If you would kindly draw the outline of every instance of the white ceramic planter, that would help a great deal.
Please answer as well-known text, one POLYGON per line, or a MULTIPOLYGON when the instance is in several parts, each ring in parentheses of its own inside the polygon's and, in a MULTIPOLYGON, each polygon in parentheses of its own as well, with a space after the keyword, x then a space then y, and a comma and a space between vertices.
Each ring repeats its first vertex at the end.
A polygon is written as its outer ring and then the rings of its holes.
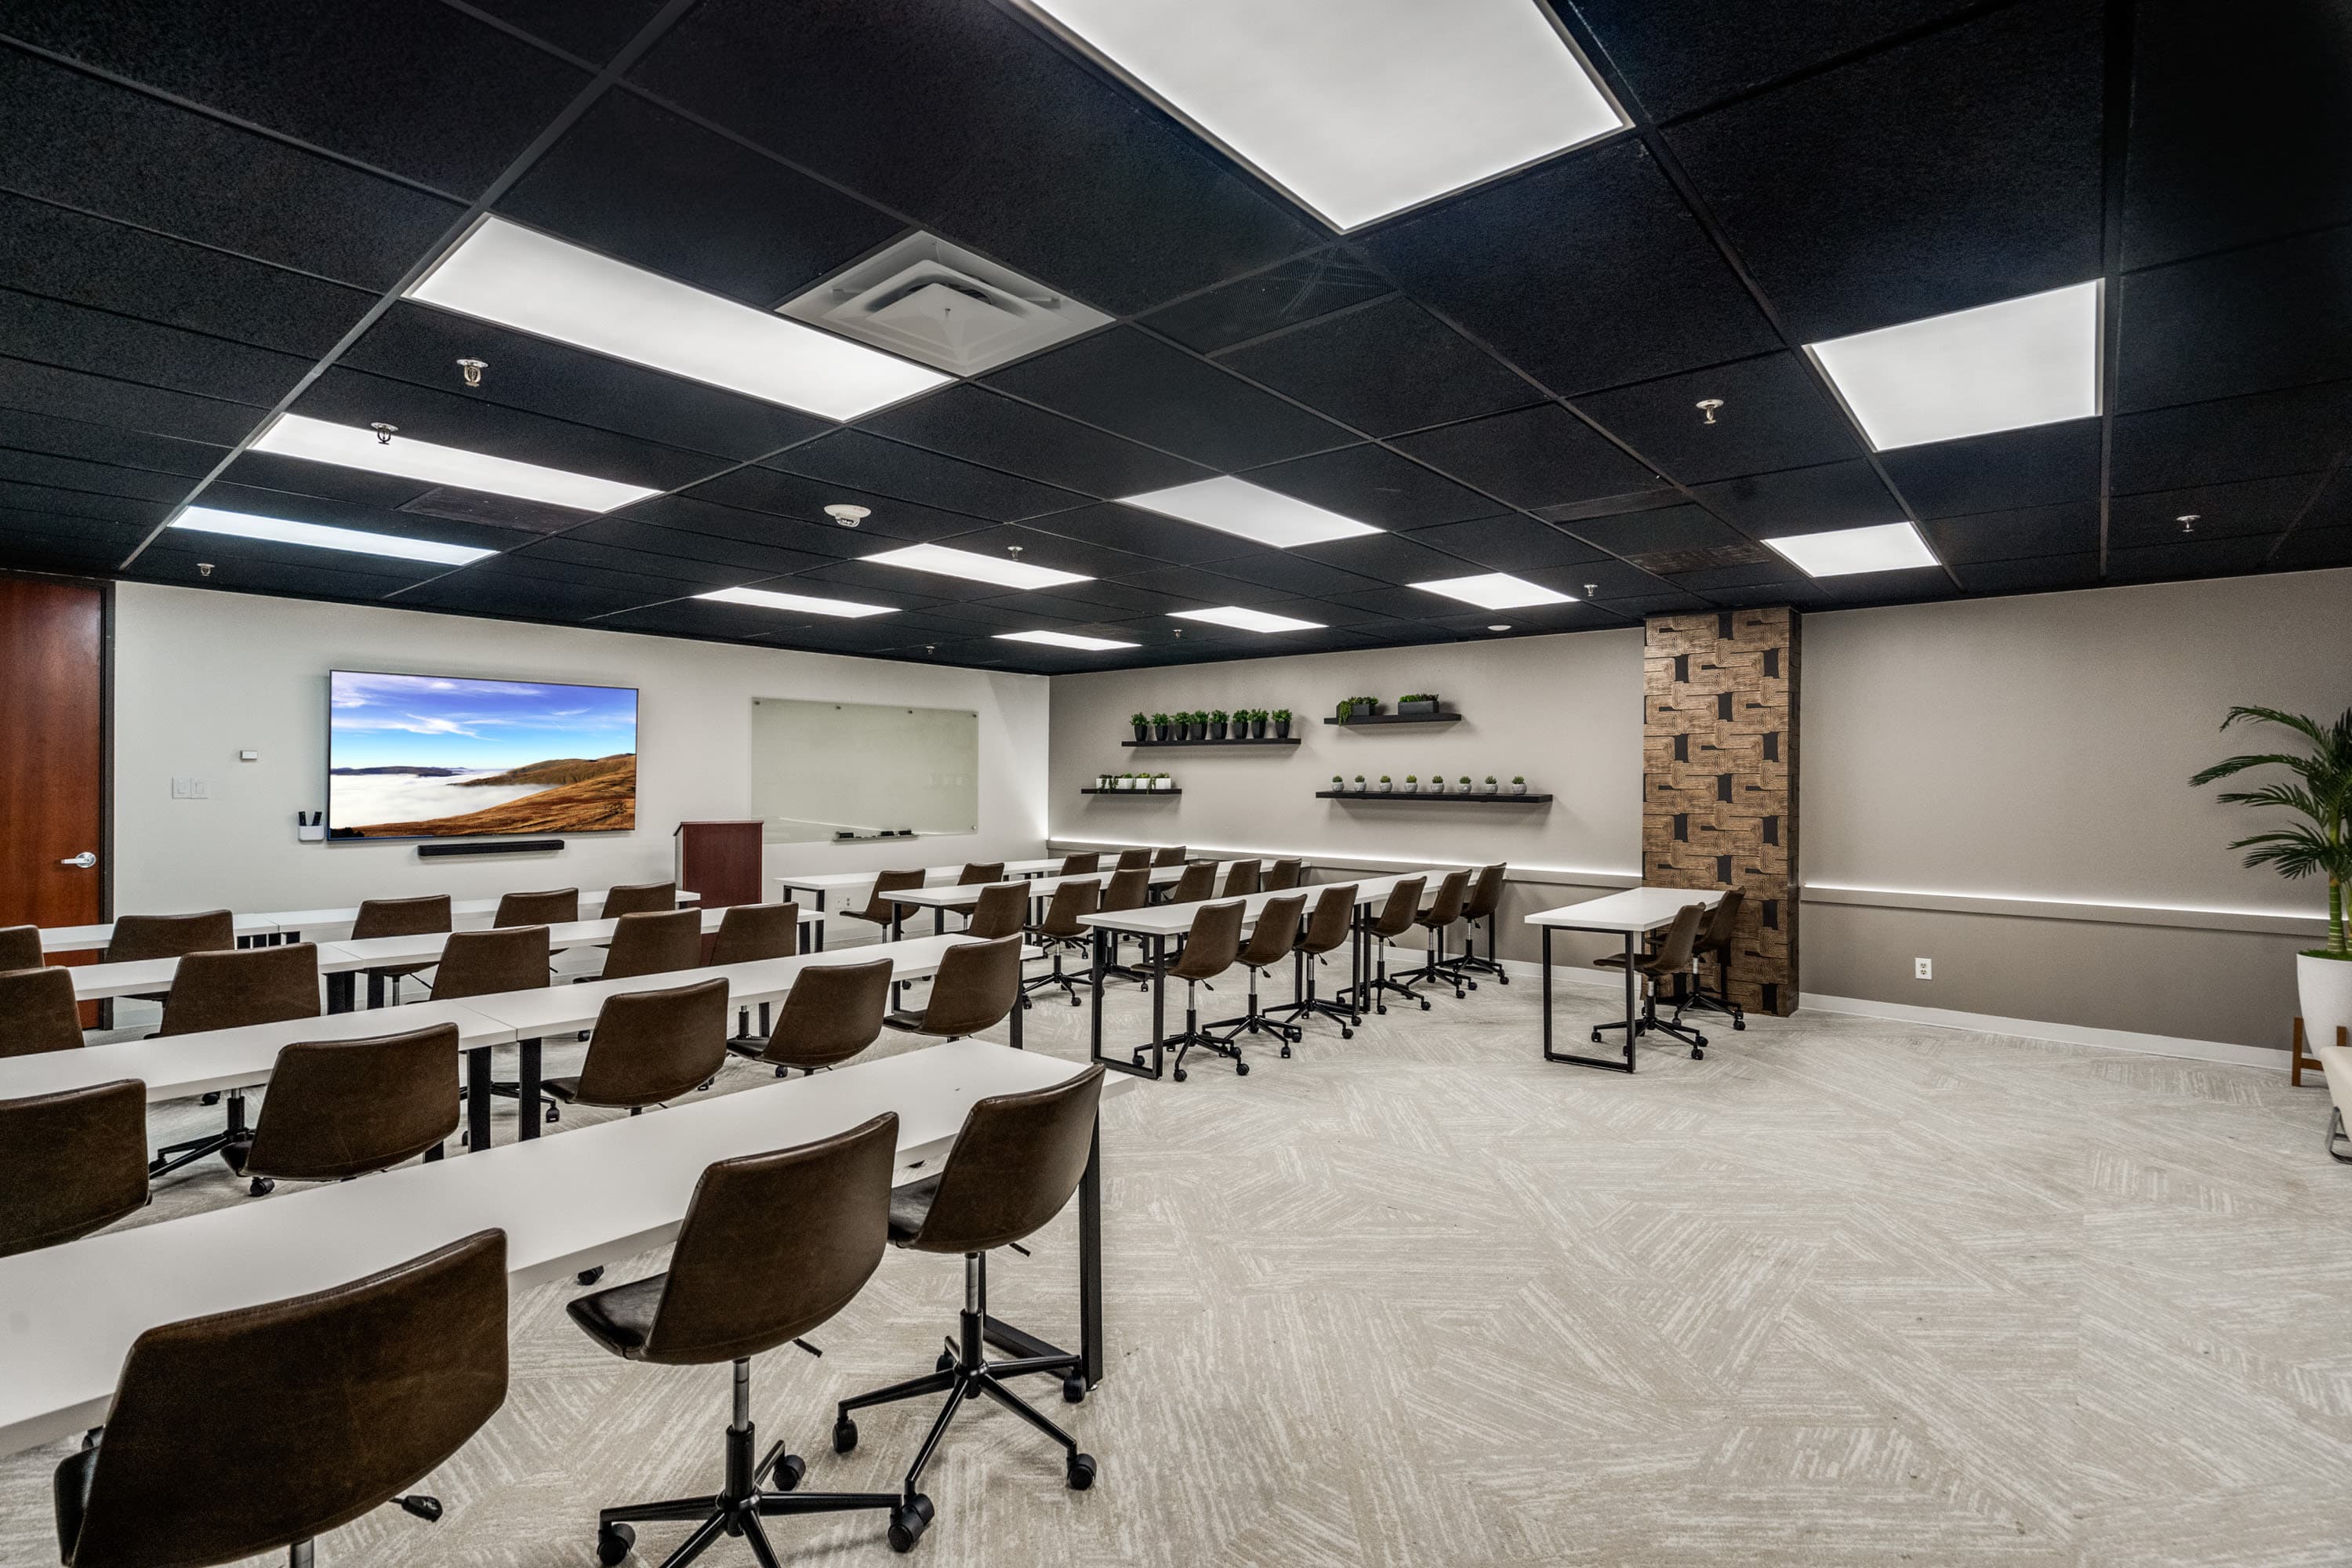
POLYGON ((1482 795, 1494 795, 1496 792, 1498 786, 1492 783, 1478 784, 1476 793, 1482 795))
POLYGON ((1527 792, 1527 786, 1523 784, 1514 784, 1502 786, 1510 795, 1524 795, 1527 792))
POLYGON ((2300 1012, 2305 1023, 2307 1048, 2335 1043, 2337 1027, 2352 1028, 2352 961, 2321 958, 2298 953, 2297 969, 2300 1012))
POLYGON ((1161 778, 1153 780, 1153 789, 1160 791, 1172 791, 1175 787, 1173 778, 1161 778))
POLYGON ((1384 781, 1370 785, 1371 793, 1385 795, 1392 792, 1392 784, 1384 781))
POLYGON ((1368 791, 1368 783, 1360 778, 1347 786, 1352 793, 1362 794, 1368 791))

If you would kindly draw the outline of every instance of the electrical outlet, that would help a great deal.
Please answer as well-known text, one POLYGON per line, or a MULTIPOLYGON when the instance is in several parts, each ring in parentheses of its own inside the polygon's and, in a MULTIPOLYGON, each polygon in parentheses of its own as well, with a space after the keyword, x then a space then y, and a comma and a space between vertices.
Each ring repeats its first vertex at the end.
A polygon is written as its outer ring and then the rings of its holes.
POLYGON ((1932 981, 1932 960, 1927 957, 1916 957, 1915 962, 1915 978, 1923 981, 1932 981))

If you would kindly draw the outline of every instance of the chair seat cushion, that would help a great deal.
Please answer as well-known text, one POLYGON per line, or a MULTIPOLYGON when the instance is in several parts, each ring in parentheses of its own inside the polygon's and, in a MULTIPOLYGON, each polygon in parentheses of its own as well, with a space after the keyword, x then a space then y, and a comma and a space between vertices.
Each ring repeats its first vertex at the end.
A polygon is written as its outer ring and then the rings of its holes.
POLYGON ((888 1217, 889 1238, 894 1243, 904 1246, 919 1234, 940 1189, 941 1178, 936 1175, 916 1184, 894 1189, 891 1194, 888 1217))
POLYGON ((567 1103, 577 1103, 581 1079, 576 1076, 544 1078, 541 1083, 542 1093, 567 1103))
POLYGON ((97 1447, 79 1449, 58 1466, 53 1479, 54 1509, 62 1560, 70 1563, 86 1510, 96 1472, 99 1451, 97 1447))
POLYGON ((633 1359, 641 1356, 651 1331, 666 1284, 666 1271, 575 1299, 566 1305, 572 1319, 593 1339, 614 1353, 633 1359))

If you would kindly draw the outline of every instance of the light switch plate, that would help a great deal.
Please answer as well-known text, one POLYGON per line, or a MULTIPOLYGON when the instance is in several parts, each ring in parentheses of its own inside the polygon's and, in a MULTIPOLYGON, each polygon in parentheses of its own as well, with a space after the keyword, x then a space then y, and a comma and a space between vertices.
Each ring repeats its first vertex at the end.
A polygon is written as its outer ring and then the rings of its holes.
POLYGON ((174 775, 172 780, 172 799, 201 800, 209 798, 205 781, 199 777, 185 775, 174 775))

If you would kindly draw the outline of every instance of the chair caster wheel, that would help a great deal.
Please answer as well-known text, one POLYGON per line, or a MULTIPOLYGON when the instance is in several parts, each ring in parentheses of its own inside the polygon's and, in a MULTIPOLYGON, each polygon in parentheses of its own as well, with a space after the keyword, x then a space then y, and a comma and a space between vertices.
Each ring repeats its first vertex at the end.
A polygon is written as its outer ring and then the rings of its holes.
POLYGON ((1174 1080, 1181 1083, 1187 1080, 1187 1071, 1181 1068, 1173 1068, 1172 1076, 1174 1080))
POLYGON ((1251 1069, 1248 1062, 1237 1060, 1235 1064, 1236 1076, 1247 1076, 1251 1069))
POLYGON ((1744 1019, 1734 1019, 1733 1024, 1734 1031, 1744 1031, 1745 1027, 1744 1019))
POLYGON ((203 1094, 200 1098, 200 1104, 206 1106, 218 1105, 221 1096, 219 1091, 212 1091, 203 1094))
POLYGON ((1032 1000, 1026 996, 1022 997, 1021 1005, 1024 1011, 1031 1010, 1033 1005, 1032 1000))
POLYGON ((943 1351, 935 1361, 935 1371, 943 1373, 950 1371, 955 1364, 953 1356, 943 1351))
POLYGON ((1081 1003, 1076 994, 1073 994, 1069 999, 1069 1005, 1074 1008, 1080 1006, 1081 1003))
POLYGON ((1082 1404, 1087 1392, 1086 1384, 1082 1376, 1074 1373, 1065 1377, 1062 1386, 1062 1394, 1066 1404, 1082 1404))
POLYGON ((932 1505, 927 1496, 918 1493, 911 1499, 892 1510, 887 1532, 888 1542, 893 1551, 902 1553, 911 1551, 921 1537, 933 1517, 932 1505))
POLYGON ((460 1148, 470 1148, 470 1131, 461 1131, 459 1138, 460 1148))
POLYGON ((607 1568, 613 1568, 629 1555, 635 1542, 635 1532, 630 1525, 624 1523, 599 1526, 597 1544, 598 1561, 607 1568))
POLYGON ((1703 1047, 1695 1047, 1690 1053, 1691 1060, 1705 1060, 1705 1051, 1703 1047))
POLYGON ((1343 1040, 1352 1038, 1353 1032, 1352 1027, 1343 1026, 1341 1032, 1343 1040))
POLYGON ((835 1454, 845 1455, 855 1450, 858 1441, 857 1428, 854 1421, 845 1417, 838 1419, 833 1432, 833 1445, 835 1454))
POLYGON ((1431 1003, 1424 999, 1420 1001, 1420 1006, 1421 1010, 1425 1011, 1431 1010, 1431 1003))
POLYGON ((1282 1058, 1288 1058, 1293 1055, 1289 1044, 1284 1044, 1279 1053, 1282 1058))
POLYGON ((1478 988, 1478 983, 1473 981, 1468 983, 1468 989, 1475 991, 1478 988))
POLYGON ((1083 1453, 1071 1455, 1066 1465, 1066 1483, 1070 1490, 1081 1491, 1090 1489, 1097 1475, 1097 1463, 1092 1456, 1083 1453))
POLYGON ((778 1079, 783 1079, 788 1076, 789 1068, 779 1065, 774 1070, 774 1077, 778 1079))
POLYGON ((1376 1005, 1376 1014, 1380 1016, 1385 1016, 1388 1010, 1384 1005, 1376 1005))
POLYGON ((259 1176, 251 1179, 248 1185, 249 1195, 257 1197, 266 1195, 274 1190, 275 1184, 274 1179, 259 1176))
POLYGON ((604 1266, 598 1266, 581 1271, 576 1276, 577 1283, 583 1286, 592 1286, 600 1281, 605 1271, 604 1266))
POLYGON ((436 1522, 443 1517, 444 1510, 439 1499, 425 1494, 412 1494, 393 1499, 394 1502, 404 1511, 427 1522, 436 1522))
POLYGON ((1496 976, 1497 984, 1507 986, 1510 983, 1507 974, 1496 976))
POLYGON ((798 1455, 787 1454, 778 1463, 772 1473, 777 1490, 788 1492, 796 1489, 805 1476, 807 1468, 805 1460, 798 1455))
POLYGON ((1601 1043, 1601 1032, 1597 1029, 1591 1032, 1591 1042, 1597 1045, 1601 1043))

